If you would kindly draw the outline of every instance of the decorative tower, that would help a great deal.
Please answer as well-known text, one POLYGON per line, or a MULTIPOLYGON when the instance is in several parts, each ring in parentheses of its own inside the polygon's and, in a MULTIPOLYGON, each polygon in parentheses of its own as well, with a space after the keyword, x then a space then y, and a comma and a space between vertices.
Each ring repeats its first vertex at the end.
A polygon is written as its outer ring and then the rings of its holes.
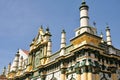
POLYGON ((66 43, 66 34, 65 30, 62 30, 61 35, 61 45, 60 46, 61 50, 60 54, 61 56, 64 55, 65 51, 66 43))
MULTIPOLYGON (((89 9, 88 4, 87 6, 85 0, 83 0, 81 5, 79 9, 80 9, 80 27, 82 27, 89 26, 89 22, 88 9, 89 9)), ((86 30, 87 30, 87 29, 86 28, 86 30)))
POLYGON ((89 24, 89 18, 88 13, 89 7, 86 3, 85 0, 83 0, 81 5, 79 9, 80 11, 80 26, 76 31, 75 36, 77 36, 85 32, 89 32, 88 33, 96 35, 97 33, 95 32, 97 32, 95 27, 91 27, 89 24))
POLYGON ((106 40, 108 45, 112 45, 112 43, 110 31, 109 26, 107 26, 106 29, 106 40))
POLYGON ((101 31, 100 37, 102 38, 101 43, 104 43, 103 34, 101 31))
POLYGON ((23 56, 21 56, 19 63, 19 68, 17 69, 22 70, 23 60, 23 56))
POLYGON ((44 35, 45 39, 45 41, 49 41, 49 40, 51 36, 51 32, 50 34, 49 29, 48 26, 44 35))
POLYGON ((20 57, 19 52, 17 52, 17 55, 16 53, 15 57, 12 68, 12 69, 10 70, 15 71, 18 69, 19 61, 19 55, 20 57))
POLYGON ((8 67, 7 73, 10 73, 11 66, 11 62, 10 64, 9 62, 8 67))
POLYGON ((5 68, 4 66, 2 75, 6 75, 6 66, 5 68))
POLYGON ((51 39, 49 39, 47 47, 47 56, 50 56, 52 53, 52 43, 51 39))

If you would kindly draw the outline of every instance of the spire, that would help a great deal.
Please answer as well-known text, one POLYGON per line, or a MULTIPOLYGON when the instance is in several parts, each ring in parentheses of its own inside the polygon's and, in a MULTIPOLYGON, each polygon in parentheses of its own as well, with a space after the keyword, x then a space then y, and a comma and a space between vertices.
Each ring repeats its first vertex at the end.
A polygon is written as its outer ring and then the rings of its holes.
POLYGON ((10 64, 9 62, 8 67, 7 73, 9 73, 11 68, 11 62, 10 64))
POLYGON ((85 0, 82 0, 82 3, 85 3, 85 0))
POLYGON ((43 26, 41 25, 39 29, 39 34, 43 35, 44 33, 43 26))
POLYGON ((19 55, 20 57, 19 52, 19 50, 15 56, 15 58, 13 62, 11 71, 14 71, 18 70, 19 60, 19 55))
POLYGON ((106 40, 108 45, 112 45, 112 41, 110 31, 109 26, 108 25, 106 28, 106 40))
POLYGON ((6 75, 6 66, 5 68, 4 66, 2 75, 6 75))
POLYGON ((66 41, 66 33, 64 29, 63 29, 61 33, 61 45, 60 46, 61 50, 60 54, 61 56, 65 54, 66 41))
POLYGON ((45 37, 45 41, 49 41, 49 40, 51 36, 51 34, 48 27, 47 26, 46 31, 44 35, 45 37))
POLYGON ((61 33, 61 48, 64 48, 66 45, 66 33, 64 29, 63 29, 61 33))

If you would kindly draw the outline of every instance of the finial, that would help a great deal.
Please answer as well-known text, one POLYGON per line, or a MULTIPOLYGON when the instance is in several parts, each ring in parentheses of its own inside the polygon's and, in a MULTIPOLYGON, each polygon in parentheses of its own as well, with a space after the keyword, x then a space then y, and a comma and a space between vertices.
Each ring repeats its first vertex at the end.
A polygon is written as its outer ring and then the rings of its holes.
POLYGON ((101 32, 100 37, 103 38, 103 34, 101 30, 101 32))
POLYGON ((46 31, 49 31, 49 27, 48 28, 47 26, 46 31))
POLYGON ((64 29, 63 28, 62 33, 66 33, 64 29))
POLYGON ((11 62, 8 64, 11 65, 11 62))
POLYGON ((107 27, 106 26, 106 30, 110 30, 109 25, 110 24, 106 23, 107 27))
POLYGON ((85 4, 87 2, 84 0, 82 0, 82 4, 85 4))
POLYGON ((39 29, 43 29, 43 28, 42 24, 39 29))
POLYGON ((85 2, 85 0, 82 0, 82 2, 85 2))
POLYGON ((96 22, 94 20, 93 24, 96 28, 96 22))

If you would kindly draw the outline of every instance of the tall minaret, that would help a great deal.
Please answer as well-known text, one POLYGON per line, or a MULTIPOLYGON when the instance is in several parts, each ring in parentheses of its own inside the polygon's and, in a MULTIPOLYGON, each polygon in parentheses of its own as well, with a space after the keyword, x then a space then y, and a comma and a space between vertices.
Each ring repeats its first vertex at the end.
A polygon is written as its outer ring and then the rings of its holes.
MULTIPOLYGON (((76 34, 75 34, 77 36, 85 32, 88 32, 91 33, 91 31, 90 30, 92 30, 92 29, 90 29, 90 27, 89 27, 89 16, 88 16, 88 10, 89 10, 89 8, 88 5, 86 4, 85 0, 83 0, 79 9, 80 10, 80 27, 76 30, 76 34)), ((93 32, 93 31, 92 32, 93 32)), ((94 34, 94 33, 93 33, 94 34)))
POLYGON ((110 31, 109 26, 108 25, 106 28, 106 40, 108 45, 112 45, 112 41, 110 31))
POLYGON ((65 30, 62 30, 61 35, 61 45, 60 46, 61 50, 60 54, 61 56, 64 55, 65 51, 66 43, 66 34, 65 30))
POLYGON ((82 27, 89 26, 89 22, 88 9, 89 9, 88 4, 87 6, 85 0, 83 0, 81 5, 79 9, 80 11, 80 27, 82 27))

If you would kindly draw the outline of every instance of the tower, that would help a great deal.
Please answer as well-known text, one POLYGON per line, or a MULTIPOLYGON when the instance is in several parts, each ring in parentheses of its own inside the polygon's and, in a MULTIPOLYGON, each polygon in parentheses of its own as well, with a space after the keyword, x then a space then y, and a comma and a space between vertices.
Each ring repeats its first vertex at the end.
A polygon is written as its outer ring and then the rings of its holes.
POLYGON ((15 58, 11 67, 11 71, 15 71, 15 73, 18 69, 19 62, 19 58, 20 54, 19 56, 19 50, 15 56, 15 58))
POLYGON ((108 45, 112 45, 112 41, 110 31, 110 29, 108 25, 106 28, 106 40, 108 45))
POLYGON ((61 56, 65 54, 66 41, 66 33, 64 29, 63 29, 61 33, 61 45, 60 46, 61 50, 60 54, 61 56))
POLYGON ((79 9, 80 11, 80 26, 77 30, 76 28, 75 35, 76 36, 77 36, 85 32, 86 32, 96 35, 96 28, 95 27, 91 27, 89 24, 89 14, 88 16, 89 7, 86 3, 85 0, 83 0, 79 9))
POLYGON ((7 73, 9 73, 11 68, 11 62, 10 64, 9 62, 8 67, 7 73))

